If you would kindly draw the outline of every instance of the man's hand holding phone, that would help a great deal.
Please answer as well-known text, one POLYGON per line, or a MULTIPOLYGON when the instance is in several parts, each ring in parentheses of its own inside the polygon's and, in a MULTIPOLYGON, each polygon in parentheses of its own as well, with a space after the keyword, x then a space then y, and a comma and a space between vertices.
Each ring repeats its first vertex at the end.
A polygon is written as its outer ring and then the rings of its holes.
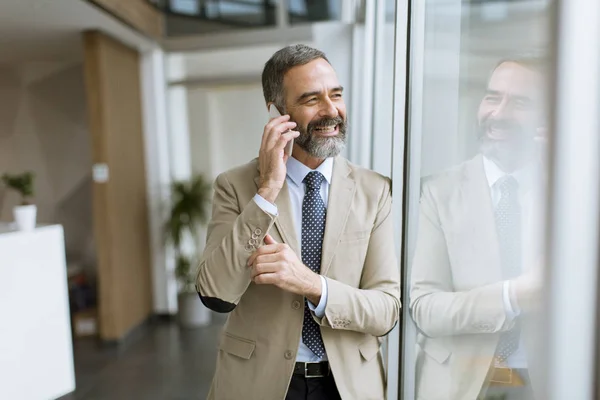
POLYGON ((292 131, 296 126, 296 122, 290 122, 290 115, 285 115, 270 119, 264 129, 259 156, 260 179, 261 183, 258 192, 259 195, 269 202, 274 203, 286 179, 286 164, 287 160, 290 155, 285 152, 286 145, 300 134, 298 131, 292 131))

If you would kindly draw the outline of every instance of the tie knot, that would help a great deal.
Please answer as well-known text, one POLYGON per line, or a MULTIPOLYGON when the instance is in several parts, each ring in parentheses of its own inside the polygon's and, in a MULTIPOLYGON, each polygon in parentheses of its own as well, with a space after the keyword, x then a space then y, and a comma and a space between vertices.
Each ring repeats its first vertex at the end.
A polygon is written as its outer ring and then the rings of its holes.
POLYGON ((307 174, 303 181, 306 185, 309 191, 316 190, 320 190, 321 184, 324 178, 324 176, 318 171, 311 171, 311 172, 307 174))
POLYGON ((502 179, 499 186, 502 195, 503 194, 514 194, 517 192, 519 185, 518 181, 512 176, 508 175, 503 178, 502 179))

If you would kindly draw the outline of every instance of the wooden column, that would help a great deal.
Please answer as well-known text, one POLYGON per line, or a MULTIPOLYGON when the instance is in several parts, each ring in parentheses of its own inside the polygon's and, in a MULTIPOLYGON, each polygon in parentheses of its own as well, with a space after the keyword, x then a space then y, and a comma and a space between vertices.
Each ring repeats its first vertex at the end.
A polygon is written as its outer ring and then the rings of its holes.
POLYGON ((98 256, 99 305, 100 338, 111 341, 123 339, 127 333, 147 319, 151 312, 151 300, 149 230, 147 216, 146 181, 142 124, 139 54, 135 51, 99 32, 85 32, 83 36, 84 46, 84 62, 93 158, 94 165, 105 165, 108 170, 107 182, 94 181, 94 215, 95 237, 98 256))

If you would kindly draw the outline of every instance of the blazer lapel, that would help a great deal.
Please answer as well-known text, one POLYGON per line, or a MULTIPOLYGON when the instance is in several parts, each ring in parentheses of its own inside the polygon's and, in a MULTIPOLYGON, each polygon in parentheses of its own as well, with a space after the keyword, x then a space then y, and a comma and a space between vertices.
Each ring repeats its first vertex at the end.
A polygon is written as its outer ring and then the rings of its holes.
POLYGON ((465 221, 464 232, 472 232, 468 236, 473 238, 474 242, 473 251, 480 252, 479 257, 473 257, 478 260, 485 259, 488 266, 477 270, 484 275, 483 280, 494 282, 502 279, 502 269, 500 259, 500 253, 493 207, 489 186, 483 164, 483 156, 480 154, 470 161, 465 171, 465 178, 462 183, 461 190, 464 202, 468 207, 465 211, 465 221))
POLYGON ((322 249, 321 270, 321 274, 325 275, 330 267, 339 242, 340 236, 344 230, 351 207, 356 187, 356 183, 350 175, 351 171, 347 161, 341 157, 336 157, 334 161, 333 171, 328 200, 325 232, 322 249))
MULTIPOLYGON (((291 207, 288 185, 286 180, 275 202, 278 210, 278 216, 275 220, 275 225, 284 243, 288 244, 296 254, 300 257, 300 249, 294 225, 293 215, 291 207)), ((255 180, 257 188, 260 186, 260 175, 256 175, 255 180)))

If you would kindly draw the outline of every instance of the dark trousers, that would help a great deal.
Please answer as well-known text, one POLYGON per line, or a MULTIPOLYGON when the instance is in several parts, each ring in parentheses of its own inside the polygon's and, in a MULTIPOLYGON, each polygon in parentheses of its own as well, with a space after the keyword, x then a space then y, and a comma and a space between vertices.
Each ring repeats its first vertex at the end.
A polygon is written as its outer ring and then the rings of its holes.
POLYGON ((332 374, 321 378, 306 378, 301 375, 293 374, 285 400, 341 400, 332 374))

